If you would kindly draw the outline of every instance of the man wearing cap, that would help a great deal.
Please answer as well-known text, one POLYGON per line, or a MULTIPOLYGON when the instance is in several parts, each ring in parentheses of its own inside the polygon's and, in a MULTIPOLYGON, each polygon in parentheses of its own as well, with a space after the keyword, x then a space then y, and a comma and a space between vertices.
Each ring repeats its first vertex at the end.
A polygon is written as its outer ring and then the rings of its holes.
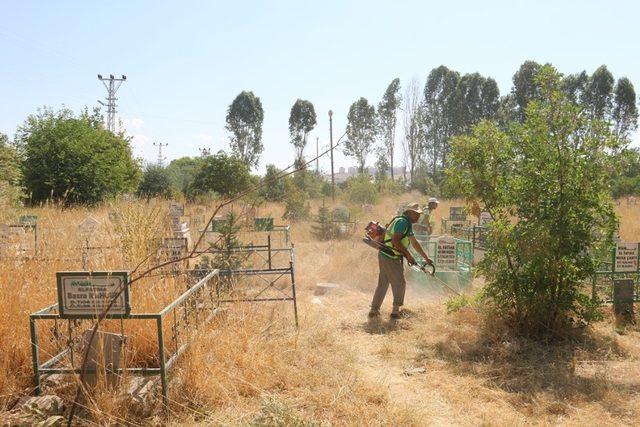
POLYGON ((438 207, 439 202, 436 197, 432 197, 428 199, 428 203, 426 207, 422 210, 422 214, 418 223, 415 225, 414 229, 415 233, 429 235, 433 234, 433 226, 431 222, 430 217, 431 213, 438 207))
POLYGON ((408 249, 409 244, 425 259, 428 264, 432 264, 432 260, 427 255, 414 236, 412 226, 420 219, 421 211, 418 203, 412 203, 405 208, 402 215, 393 219, 387 228, 383 244, 387 247, 378 253, 379 271, 378 283, 372 301, 369 317, 377 317, 380 313, 380 309, 390 284, 392 289, 393 299, 393 309, 390 317, 397 319, 401 317, 400 308, 403 304, 406 287, 406 282, 404 277, 403 262, 402 257, 406 258, 409 265, 415 264, 415 260, 408 249))

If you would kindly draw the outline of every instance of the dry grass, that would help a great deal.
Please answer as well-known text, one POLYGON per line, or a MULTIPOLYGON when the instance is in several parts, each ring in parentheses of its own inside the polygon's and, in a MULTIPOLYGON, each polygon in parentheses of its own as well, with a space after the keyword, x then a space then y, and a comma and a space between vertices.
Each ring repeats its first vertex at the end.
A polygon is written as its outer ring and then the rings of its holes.
MULTIPOLYGON (((636 326, 617 333, 609 314, 607 319, 560 343, 539 343, 512 336, 500 323, 471 308, 446 315, 441 294, 412 285, 406 300, 411 317, 394 324, 384 317, 379 321, 367 322, 366 313, 377 275, 375 252, 359 242, 360 231, 351 239, 335 242, 316 242, 310 223, 293 224, 292 239, 296 244, 296 269, 301 320, 299 331, 293 325, 289 304, 234 305, 202 332, 172 373, 169 419, 139 414, 121 399, 118 392, 103 391, 86 404, 91 421, 106 424, 127 422, 146 424, 267 425, 395 425, 455 424, 460 425, 635 424, 640 414, 640 330, 636 326), (317 282, 333 282, 340 286, 328 295, 316 296, 313 292, 317 282), (411 368, 425 368, 427 372, 404 375, 411 368)), ((83 243, 74 236, 77 224, 89 213, 104 224, 94 244, 118 247, 91 258, 93 269, 117 269, 139 263, 155 240, 167 231, 160 204, 130 204, 122 202, 108 208, 63 210, 50 206, 29 211, 39 215, 47 261, 0 260, 0 405, 5 408, 30 388, 31 360, 28 333, 28 314, 55 301, 55 271, 79 269, 79 246, 83 243), (111 208, 120 212, 124 221, 117 227, 106 219, 111 208)), ((132 299, 137 311, 157 309, 176 295, 185 284, 168 279, 152 278, 138 283, 132 299)), ((129 363, 154 362, 154 330, 150 324, 125 331, 132 338, 127 347, 129 363)), ((382 200, 369 215, 355 206, 360 230, 369 219, 389 220, 400 201, 421 200, 416 194, 382 200)), ((620 204, 622 239, 636 241, 640 238, 636 208, 620 204)), ((282 205, 266 205, 257 212, 262 216, 281 217, 282 205)), ((438 228, 449 207, 461 202, 443 202, 433 218, 438 228)), ((17 213, 3 213, 5 221, 17 213)), ((313 201, 314 213, 320 203, 313 201)))

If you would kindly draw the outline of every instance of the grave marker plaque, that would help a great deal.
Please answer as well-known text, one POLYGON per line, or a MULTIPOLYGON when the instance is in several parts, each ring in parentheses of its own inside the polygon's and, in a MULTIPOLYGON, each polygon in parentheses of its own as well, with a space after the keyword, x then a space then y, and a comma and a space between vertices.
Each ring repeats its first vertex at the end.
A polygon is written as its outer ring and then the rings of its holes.
POLYGON ((436 262, 438 266, 456 267, 456 243, 454 238, 448 237, 442 237, 438 240, 436 250, 436 262))
POLYGON ((80 318, 95 317, 101 314, 115 298, 107 314, 111 317, 127 317, 131 310, 129 298, 129 285, 128 272, 121 271, 105 272, 88 272, 56 272, 57 284, 59 313, 62 318, 80 318))
POLYGON ((614 272, 634 272, 638 271, 638 243, 618 243, 616 246, 614 272))
POLYGON ((484 226, 488 224, 493 221, 493 219, 490 213, 486 211, 484 211, 480 213, 479 220, 479 224, 480 226, 484 226))
POLYGON ((38 216, 36 215, 23 215, 19 217, 19 224, 25 226, 34 226, 37 224, 38 216))

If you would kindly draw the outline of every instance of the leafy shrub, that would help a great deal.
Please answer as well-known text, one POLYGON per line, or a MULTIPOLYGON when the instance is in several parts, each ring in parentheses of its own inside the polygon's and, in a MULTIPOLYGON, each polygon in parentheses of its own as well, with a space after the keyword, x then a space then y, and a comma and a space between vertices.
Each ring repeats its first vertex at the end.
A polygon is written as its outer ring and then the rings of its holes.
POLYGON ((226 197, 235 195, 249 188, 252 183, 252 178, 250 174, 249 167, 244 161, 233 155, 228 155, 220 150, 217 154, 204 157, 202 161, 202 165, 196 174, 189 190, 189 196, 207 193, 214 193, 226 197))
POLYGON ((378 196, 378 191, 375 184, 371 182, 369 175, 360 175, 348 179, 344 184, 345 193, 344 193, 347 200, 353 203, 362 204, 373 204, 377 202, 378 196))
POLYGON ((139 196, 148 198, 157 197, 171 198, 173 195, 172 187, 168 170, 162 166, 154 165, 150 165, 145 170, 143 174, 142 180, 138 188, 137 193, 139 196))
POLYGON ((502 130, 492 123, 484 122, 474 127, 471 134, 454 138, 449 178, 467 198, 479 200, 494 218, 487 237, 487 252, 478 267, 487 280, 483 296, 496 312, 520 332, 533 335, 542 335, 570 325, 575 321, 588 322, 599 318, 598 308, 585 291, 584 284, 595 272, 595 262, 591 254, 609 242, 617 223, 608 187, 608 152, 617 148, 619 141, 610 134, 607 124, 584 114, 565 97, 560 89, 560 75, 550 66, 544 66, 537 77, 540 87, 540 98, 528 104, 525 122, 502 130))
POLYGON ((37 202, 51 199, 77 203, 96 203, 125 192, 136 189, 140 176, 140 167, 133 157, 129 140, 121 134, 114 134, 103 127, 101 118, 95 111, 92 116, 85 110, 77 117, 68 109, 56 111, 46 108, 28 117, 24 124, 18 128, 15 142, 23 158, 22 169, 25 187, 32 200, 37 202))
POLYGON ((297 221, 307 219, 309 215, 310 208, 307 202, 307 196, 294 185, 291 181, 287 181, 286 184, 285 211, 282 218, 292 221, 297 221))

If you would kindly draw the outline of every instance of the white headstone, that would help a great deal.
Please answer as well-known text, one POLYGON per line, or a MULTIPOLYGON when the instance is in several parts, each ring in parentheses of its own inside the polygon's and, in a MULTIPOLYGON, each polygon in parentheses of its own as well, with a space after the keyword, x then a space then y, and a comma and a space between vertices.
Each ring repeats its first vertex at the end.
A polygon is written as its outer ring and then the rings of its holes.
POLYGON ((96 230, 100 224, 97 220, 90 216, 89 216, 78 225, 78 231, 82 236, 87 238, 93 234, 96 230))
POLYGON ((169 208, 170 214, 175 217, 179 217, 184 215, 184 206, 180 204, 175 202, 171 202, 169 208))
POLYGON ((638 243, 618 243, 616 246, 614 272, 634 272, 638 271, 638 243))
POLYGON ((81 316, 86 315, 95 316, 111 305, 109 309, 109 315, 125 315, 129 312, 128 276, 127 272, 57 272, 59 305, 61 316, 81 316), (114 304, 110 303, 115 298, 114 304))
POLYGON ((439 266, 456 267, 456 244, 455 239, 449 236, 445 236, 438 239, 436 250, 436 264, 439 266))

